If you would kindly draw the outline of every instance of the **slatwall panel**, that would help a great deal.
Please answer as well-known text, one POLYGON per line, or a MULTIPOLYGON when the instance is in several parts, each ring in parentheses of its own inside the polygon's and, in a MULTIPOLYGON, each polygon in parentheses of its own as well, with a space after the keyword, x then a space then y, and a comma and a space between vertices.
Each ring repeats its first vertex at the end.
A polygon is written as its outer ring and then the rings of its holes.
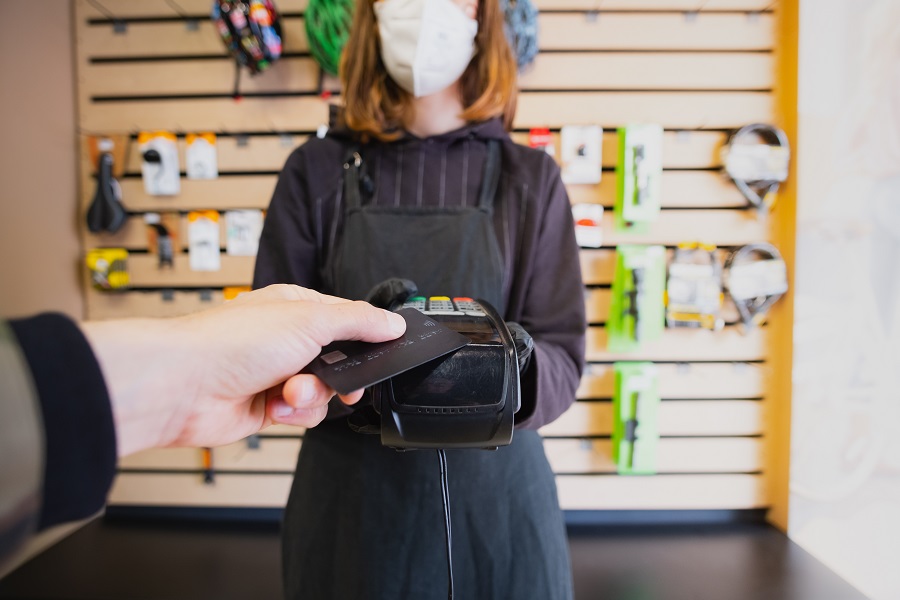
MULTIPOLYGON (((578 392, 578 401, 565 415, 542 430, 549 459, 556 473, 564 509, 730 509, 766 507, 770 501, 766 467, 773 398, 768 385, 774 367, 766 361, 772 341, 767 328, 743 336, 733 306, 725 307, 726 328, 718 333, 672 330, 634 355, 608 353, 604 325, 609 306, 615 246, 622 242, 672 245, 697 238, 726 248, 769 238, 770 226, 755 219, 737 190, 720 176, 719 150, 729 130, 750 122, 774 120, 775 20, 772 0, 540 0, 541 54, 523 78, 514 138, 525 143, 530 126, 551 127, 558 145, 558 129, 565 124, 596 123, 603 126, 603 181, 598 185, 569 185, 571 201, 614 205, 617 126, 633 122, 656 122, 665 126, 662 214, 645 235, 615 233, 610 209, 604 219, 604 248, 580 251, 589 326, 587 355, 590 363, 578 392), (658 360, 662 398, 659 476, 618 477, 610 458, 612 363, 617 360, 658 360)), ((223 287, 250 283, 254 259, 223 255, 219 273, 190 272, 184 242, 184 225, 174 269, 160 271, 147 249, 144 212, 267 207, 279 171, 289 153, 327 119, 328 104, 319 95, 319 69, 309 56, 303 28, 304 0, 279 0, 284 19, 286 56, 260 77, 243 77, 241 102, 231 99, 234 69, 207 18, 209 0, 99 0, 76 0, 78 89, 81 131, 86 135, 165 129, 181 134, 207 130, 218 132, 219 180, 182 182, 182 194, 168 199, 144 195, 136 147, 131 148, 121 183, 130 221, 117 235, 83 235, 84 247, 121 246, 131 250, 132 291, 115 294, 86 291, 89 319, 180 315, 222 302, 223 287)), ((279 507, 285 503, 303 431, 278 425, 265 431, 256 450, 241 442, 215 450, 216 484, 204 485, 200 453, 190 449, 155 450, 125 459, 110 500, 117 504, 279 507)), ((92 168, 82 162, 82 211, 93 193, 92 168)))

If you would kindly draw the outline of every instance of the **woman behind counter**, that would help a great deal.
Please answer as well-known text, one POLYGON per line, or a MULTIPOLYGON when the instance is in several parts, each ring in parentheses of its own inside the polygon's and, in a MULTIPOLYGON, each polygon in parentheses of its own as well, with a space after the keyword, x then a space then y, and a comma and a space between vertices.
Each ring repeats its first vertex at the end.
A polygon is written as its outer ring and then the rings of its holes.
MULTIPOLYGON (((496 451, 458 450, 447 451, 453 531, 453 565, 456 596, 467 600, 572 598, 572 587, 566 535, 552 472, 536 429, 556 419, 573 402, 584 361, 585 320, 582 284, 570 206, 555 163, 546 154, 514 144, 509 137, 516 101, 516 65, 503 31, 503 19, 498 0, 359 0, 341 66, 344 104, 341 123, 323 139, 312 139, 291 154, 281 174, 269 208, 257 258, 254 287, 288 282, 359 300, 381 281, 398 276, 416 282, 420 294, 487 298, 507 321, 517 321, 534 339, 534 352, 522 376, 522 403, 512 444, 496 451), (361 177, 344 177, 356 163, 359 156, 361 177)), ((347 425, 347 412, 335 405, 324 423, 306 433, 285 515, 282 562, 288 599, 444 599, 448 588, 439 466, 433 452, 398 452, 381 446, 378 436, 356 434, 347 425)))

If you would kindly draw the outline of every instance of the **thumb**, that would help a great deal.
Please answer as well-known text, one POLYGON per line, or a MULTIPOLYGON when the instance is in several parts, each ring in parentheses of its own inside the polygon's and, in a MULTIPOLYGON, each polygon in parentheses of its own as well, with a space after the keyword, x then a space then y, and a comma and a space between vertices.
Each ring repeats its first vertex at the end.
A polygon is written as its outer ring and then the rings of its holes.
POLYGON ((359 301, 319 305, 318 310, 324 336, 328 339, 320 340, 323 346, 336 340, 357 340, 369 342, 381 342, 395 339, 404 333, 406 329, 406 321, 399 315, 373 306, 365 302, 359 301))

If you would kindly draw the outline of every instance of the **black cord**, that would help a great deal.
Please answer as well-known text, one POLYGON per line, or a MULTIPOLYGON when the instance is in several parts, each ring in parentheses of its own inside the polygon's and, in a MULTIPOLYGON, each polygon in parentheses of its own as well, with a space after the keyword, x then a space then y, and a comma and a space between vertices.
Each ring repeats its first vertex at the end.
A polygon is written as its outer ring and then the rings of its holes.
POLYGON ((89 4, 105 15, 108 18, 113 21, 117 21, 118 20, 106 7, 96 0, 87 0, 89 4))
POLYGON ((452 552, 452 541, 451 521, 449 497, 449 488, 447 470, 447 461, 444 449, 438 449, 437 452, 439 457, 441 473, 441 482, 444 514, 445 526, 445 533, 447 548, 447 561, 449 585, 449 589, 448 596, 449 600, 453 600, 453 591, 452 552))

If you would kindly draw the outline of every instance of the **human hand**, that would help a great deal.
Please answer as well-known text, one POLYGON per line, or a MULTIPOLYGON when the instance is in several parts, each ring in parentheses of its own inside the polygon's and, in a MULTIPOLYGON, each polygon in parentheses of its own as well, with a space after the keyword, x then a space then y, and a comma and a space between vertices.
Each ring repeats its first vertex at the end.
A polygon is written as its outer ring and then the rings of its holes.
POLYGON ((509 321, 506 324, 512 335, 515 344, 519 368, 520 377, 525 374, 530 365, 534 346, 534 342, 531 336, 519 323, 509 321))
POLYGON ((401 307, 406 300, 418 293, 417 285, 412 281, 408 279, 396 278, 389 278, 375 285, 367 294, 365 300, 374 306, 388 310, 394 311, 401 307))
MULTIPOLYGON (((388 341, 406 331, 403 318, 361 302, 353 302, 290 285, 276 285, 249 293, 213 309, 174 319, 140 319, 88 323, 81 325, 100 363, 112 401, 120 457, 143 448, 173 446, 215 446, 235 441, 275 423, 312 427, 325 418, 328 400, 336 393, 314 375, 296 374, 319 354, 322 347, 336 340, 388 341)), ((349 405, 360 400, 361 390, 341 398, 349 405)))

